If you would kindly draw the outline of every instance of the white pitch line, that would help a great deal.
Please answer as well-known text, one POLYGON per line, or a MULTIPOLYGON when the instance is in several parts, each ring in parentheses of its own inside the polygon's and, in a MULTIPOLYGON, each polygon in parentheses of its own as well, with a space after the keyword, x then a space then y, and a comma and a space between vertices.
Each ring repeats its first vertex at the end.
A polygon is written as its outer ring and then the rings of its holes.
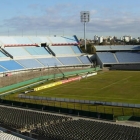
POLYGON ((100 90, 104 89, 113 85, 124 80, 126 80, 130 78, 131 77, 133 76, 128 76, 130 77, 125 78, 113 83, 102 88, 100 90))

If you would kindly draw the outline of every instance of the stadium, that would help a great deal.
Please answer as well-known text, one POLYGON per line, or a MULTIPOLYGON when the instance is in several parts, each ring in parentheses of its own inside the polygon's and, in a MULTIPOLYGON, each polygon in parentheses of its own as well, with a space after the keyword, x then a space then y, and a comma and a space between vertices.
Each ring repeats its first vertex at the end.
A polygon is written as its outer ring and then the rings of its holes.
POLYGON ((140 116, 140 103, 139 99, 140 83, 140 46, 127 45, 123 46, 95 46, 96 50, 96 53, 91 55, 82 52, 78 38, 75 36, 0 36, 0 115, 0 123, 1 129, 0 135, 4 137, 8 132, 8 139, 12 139, 12 134, 21 138, 18 139, 27 139, 32 140, 36 139, 43 140, 95 140, 120 140, 133 140, 140 139, 140 130, 139 126, 140 116))

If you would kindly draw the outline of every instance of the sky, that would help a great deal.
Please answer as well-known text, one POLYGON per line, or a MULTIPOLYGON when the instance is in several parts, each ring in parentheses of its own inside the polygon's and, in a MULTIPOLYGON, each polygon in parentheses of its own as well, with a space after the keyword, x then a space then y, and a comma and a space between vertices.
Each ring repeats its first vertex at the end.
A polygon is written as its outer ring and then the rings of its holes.
POLYGON ((136 38, 140 36, 140 0, 82 0, 0 0, 0 35, 7 36, 17 36, 36 35, 34 36, 45 35, 49 36, 56 35, 69 35, 67 36, 77 35, 78 38, 84 38, 84 25, 80 19, 80 11, 90 11, 90 21, 86 25, 86 38, 93 39, 94 35, 103 36, 114 36, 121 37, 125 35, 129 35, 136 38))

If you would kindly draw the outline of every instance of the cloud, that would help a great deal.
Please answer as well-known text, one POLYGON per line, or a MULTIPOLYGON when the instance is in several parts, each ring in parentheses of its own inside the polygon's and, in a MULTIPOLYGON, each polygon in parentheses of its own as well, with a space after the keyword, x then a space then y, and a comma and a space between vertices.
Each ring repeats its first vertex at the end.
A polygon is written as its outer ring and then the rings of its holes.
MULTIPOLYGON (((11 28, 17 32, 24 30, 24 32, 33 32, 36 30, 41 31, 39 32, 44 32, 51 29, 54 32, 65 29, 66 30, 75 34, 79 32, 83 31, 83 25, 80 21, 80 15, 81 7, 79 6, 74 5, 70 4, 58 4, 51 7, 44 9, 44 12, 40 15, 34 16, 28 15, 18 16, 7 19, 4 20, 4 22, 3 26, 11 28)), ((105 8, 101 9, 103 10, 94 9, 90 10, 91 19, 89 23, 87 25, 87 31, 91 33, 100 32, 121 32, 119 33, 128 32, 140 32, 139 26, 140 20, 140 18, 132 14, 122 10, 119 11, 105 8)), ((38 8, 38 9, 42 7, 39 5, 33 4, 35 5, 30 5, 29 8, 34 9, 38 8)))

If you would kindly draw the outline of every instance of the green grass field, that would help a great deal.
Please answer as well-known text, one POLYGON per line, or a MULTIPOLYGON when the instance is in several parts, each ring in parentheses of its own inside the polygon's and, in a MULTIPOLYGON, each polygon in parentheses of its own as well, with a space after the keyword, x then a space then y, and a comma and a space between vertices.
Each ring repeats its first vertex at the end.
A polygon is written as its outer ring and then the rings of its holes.
MULTIPOLYGON (((115 102, 140 104, 140 72, 138 71, 111 71, 103 72, 105 71, 101 71, 95 76, 89 77, 81 80, 61 85, 46 89, 26 94, 27 95, 35 96, 54 97, 63 98, 78 99, 85 100, 104 101, 115 102)), ((114 114, 115 116, 124 115, 135 115, 140 116, 140 109, 138 108, 127 108, 117 107, 103 106, 99 106, 84 104, 81 108, 81 104, 75 103, 71 103, 47 101, 32 100, 26 99, 20 99, 18 98, 18 94, 22 92, 20 92, 9 95, 5 97, 10 100, 15 100, 19 101, 26 102, 41 104, 52 106, 59 106, 68 108, 72 108, 85 110, 103 112, 114 114)), ((47 82, 50 83, 51 81, 47 82)), ((43 83, 46 84, 48 83, 43 83)), ((44 84, 40 85, 41 86, 44 84)))
POLYGON ((140 102, 140 72, 136 71, 109 71, 107 72, 100 72, 95 76, 90 77, 83 79, 82 80, 69 83, 54 87, 38 91, 28 94, 26 95, 38 96, 53 97, 64 98, 68 98, 86 100, 106 101, 113 102, 122 102, 139 104, 140 102))

